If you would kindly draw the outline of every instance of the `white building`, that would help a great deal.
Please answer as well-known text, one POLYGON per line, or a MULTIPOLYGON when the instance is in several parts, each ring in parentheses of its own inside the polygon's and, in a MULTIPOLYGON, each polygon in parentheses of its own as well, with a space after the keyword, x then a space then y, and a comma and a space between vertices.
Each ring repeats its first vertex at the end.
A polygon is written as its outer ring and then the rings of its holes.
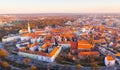
POLYGON ((30 58, 35 59, 42 61, 49 62, 53 62, 58 55, 61 51, 61 47, 57 46, 59 47, 56 47, 49 53, 37 52, 33 51, 35 52, 29 51, 24 50, 26 51, 22 51, 18 52, 18 55, 21 56, 30 58))
POLYGON ((4 36, 2 39, 3 44, 4 43, 13 41, 17 39, 20 39, 20 35, 10 35, 8 36, 4 36))
POLYGON ((114 66, 115 64, 115 60, 112 56, 108 55, 109 56, 106 56, 104 61, 106 66, 114 66))

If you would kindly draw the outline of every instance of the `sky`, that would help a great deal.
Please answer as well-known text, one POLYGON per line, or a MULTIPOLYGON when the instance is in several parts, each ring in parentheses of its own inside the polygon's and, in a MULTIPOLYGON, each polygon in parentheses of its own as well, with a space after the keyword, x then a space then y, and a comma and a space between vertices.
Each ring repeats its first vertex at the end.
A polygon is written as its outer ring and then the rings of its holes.
POLYGON ((0 14, 10 14, 25 13, 120 13, 120 0, 0 0, 0 14))

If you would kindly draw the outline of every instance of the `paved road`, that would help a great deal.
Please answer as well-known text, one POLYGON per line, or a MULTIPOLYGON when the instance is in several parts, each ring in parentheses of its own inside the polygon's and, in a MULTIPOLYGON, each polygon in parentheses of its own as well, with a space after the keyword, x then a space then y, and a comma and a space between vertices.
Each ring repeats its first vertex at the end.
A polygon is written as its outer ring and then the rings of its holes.
POLYGON ((117 51, 112 50, 107 47, 99 47, 99 51, 104 55, 108 54, 112 56, 113 56, 118 63, 115 64, 115 67, 119 69, 120 69, 120 56, 119 58, 115 56, 116 52, 117 51))

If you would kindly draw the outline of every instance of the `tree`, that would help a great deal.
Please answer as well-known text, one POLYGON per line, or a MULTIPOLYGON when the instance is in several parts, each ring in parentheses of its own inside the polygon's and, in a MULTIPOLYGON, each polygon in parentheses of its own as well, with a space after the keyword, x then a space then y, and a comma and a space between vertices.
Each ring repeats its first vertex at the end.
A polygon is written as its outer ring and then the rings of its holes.
POLYGON ((99 66, 97 62, 91 62, 91 64, 92 70, 99 70, 99 66))
POLYGON ((8 70, 9 66, 10 67, 8 63, 6 61, 2 61, 2 60, 4 57, 8 57, 9 56, 7 51, 1 48, 0 49, 0 65, 6 70, 8 70))
POLYGON ((37 70, 37 67, 35 66, 31 66, 31 70, 37 70))
POLYGON ((1 64, 1 66, 7 70, 7 69, 9 66, 8 62, 4 61, 2 61, 1 64))
POLYGON ((24 58, 26 59, 23 59, 24 64, 25 63, 29 63, 31 60, 28 58, 24 58))
POLYGON ((8 52, 6 50, 2 49, 0 49, 0 58, 8 56, 8 52))
POLYGON ((77 64, 77 69, 80 70, 82 66, 81 64, 77 64))

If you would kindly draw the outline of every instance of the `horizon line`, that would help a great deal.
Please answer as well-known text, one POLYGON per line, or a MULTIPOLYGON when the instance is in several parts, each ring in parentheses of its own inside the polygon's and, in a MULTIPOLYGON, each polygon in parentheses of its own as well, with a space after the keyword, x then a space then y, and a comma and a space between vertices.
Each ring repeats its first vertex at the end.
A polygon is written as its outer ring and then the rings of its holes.
POLYGON ((120 14, 120 12, 82 12, 78 13, 72 12, 67 12, 63 13, 59 12, 52 12, 48 13, 46 12, 44 13, 0 13, 0 15, 15 15, 22 14, 20 15, 25 14, 120 14))

